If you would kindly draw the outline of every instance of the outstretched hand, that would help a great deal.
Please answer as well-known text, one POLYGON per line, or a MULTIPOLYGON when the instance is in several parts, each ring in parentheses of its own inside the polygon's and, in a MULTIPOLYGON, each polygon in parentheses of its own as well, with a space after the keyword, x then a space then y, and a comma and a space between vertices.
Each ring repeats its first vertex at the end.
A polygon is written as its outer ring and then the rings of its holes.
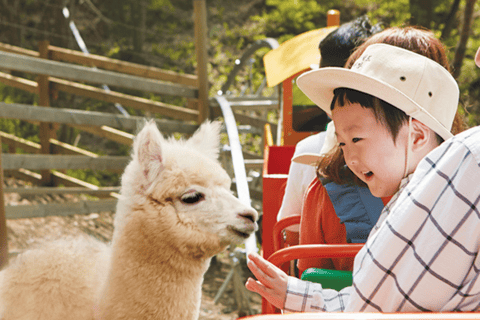
POLYGON ((287 285, 289 276, 280 269, 256 253, 250 253, 248 256, 249 260, 247 266, 255 276, 257 279, 248 278, 245 285, 248 290, 258 293, 266 299, 277 308, 282 309, 286 298, 287 285))

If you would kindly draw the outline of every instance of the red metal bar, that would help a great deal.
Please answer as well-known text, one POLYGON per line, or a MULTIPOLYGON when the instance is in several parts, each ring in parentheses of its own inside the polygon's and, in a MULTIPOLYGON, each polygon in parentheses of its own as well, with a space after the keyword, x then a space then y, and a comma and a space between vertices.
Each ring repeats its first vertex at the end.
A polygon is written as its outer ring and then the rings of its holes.
POLYGON ((314 244, 310 245, 302 245, 287 247, 273 253, 267 260, 277 266, 281 265, 285 262, 297 259, 311 258, 315 257, 320 258, 331 258, 350 257, 354 257, 363 246, 363 244, 350 244, 346 245, 324 244, 314 244))
MULTIPOLYGON (((285 262, 297 259, 310 258, 318 257, 319 258, 331 258, 350 257, 354 257, 363 246, 365 244, 350 244, 346 245, 342 244, 335 245, 335 244, 313 244, 309 245, 300 245, 287 247, 274 252, 268 259, 271 263, 280 268, 285 262)), ((262 314, 272 314, 280 312, 276 308, 265 299, 262 299, 262 314)))
POLYGON ((293 225, 299 224, 301 216, 297 215, 295 216, 290 216, 282 219, 278 221, 277 222, 274 226, 273 232, 274 238, 274 250, 277 251, 282 248, 283 248, 283 236, 282 231, 286 228, 293 225))

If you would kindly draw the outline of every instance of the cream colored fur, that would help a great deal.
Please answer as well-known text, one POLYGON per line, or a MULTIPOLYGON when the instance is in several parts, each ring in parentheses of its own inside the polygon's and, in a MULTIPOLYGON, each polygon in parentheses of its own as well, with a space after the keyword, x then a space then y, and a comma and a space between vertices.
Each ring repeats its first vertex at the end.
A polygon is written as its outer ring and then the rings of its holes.
POLYGON ((133 157, 122 178, 121 197, 117 206, 114 234, 111 247, 90 239, 72 242, 60 241, 22 254, 6 269, 0 273, 0 310, 5 320, 36 319, 65 319, 69 320, 86 319, 198 319, 202 281, 212 256, 222 251, 230 244, 238 244, 256 229, 257 212, 234 197, 230 191, 231 180, 217 161, 219 141, 219 124, 207 122, 187 141, 167 140, 163 138, 153 122, 148 122, 135 139, 133 157))

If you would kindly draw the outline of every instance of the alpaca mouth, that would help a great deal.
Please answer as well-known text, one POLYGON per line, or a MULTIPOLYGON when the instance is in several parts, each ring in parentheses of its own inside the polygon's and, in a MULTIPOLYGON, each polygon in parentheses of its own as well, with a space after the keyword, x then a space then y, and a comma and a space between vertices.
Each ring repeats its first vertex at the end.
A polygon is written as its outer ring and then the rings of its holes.
POLYGON ((238 236, 242 238, 246 239, 250 236, 251 232, 249 231, 244 230, 240 230, 232 226, 227 226, 227 229, 231 231, 238 236))

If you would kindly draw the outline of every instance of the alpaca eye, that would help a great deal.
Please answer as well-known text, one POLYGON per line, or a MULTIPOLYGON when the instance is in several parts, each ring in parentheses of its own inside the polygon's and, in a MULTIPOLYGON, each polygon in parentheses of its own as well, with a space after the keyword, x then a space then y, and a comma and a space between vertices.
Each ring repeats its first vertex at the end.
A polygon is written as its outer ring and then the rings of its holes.
POLYGON ((199 192, 190 192, 183 195, 182 194, 181 200, 183 203, 190 204, 194 204, 201 201, 205 199, 205 195, 199 192))

